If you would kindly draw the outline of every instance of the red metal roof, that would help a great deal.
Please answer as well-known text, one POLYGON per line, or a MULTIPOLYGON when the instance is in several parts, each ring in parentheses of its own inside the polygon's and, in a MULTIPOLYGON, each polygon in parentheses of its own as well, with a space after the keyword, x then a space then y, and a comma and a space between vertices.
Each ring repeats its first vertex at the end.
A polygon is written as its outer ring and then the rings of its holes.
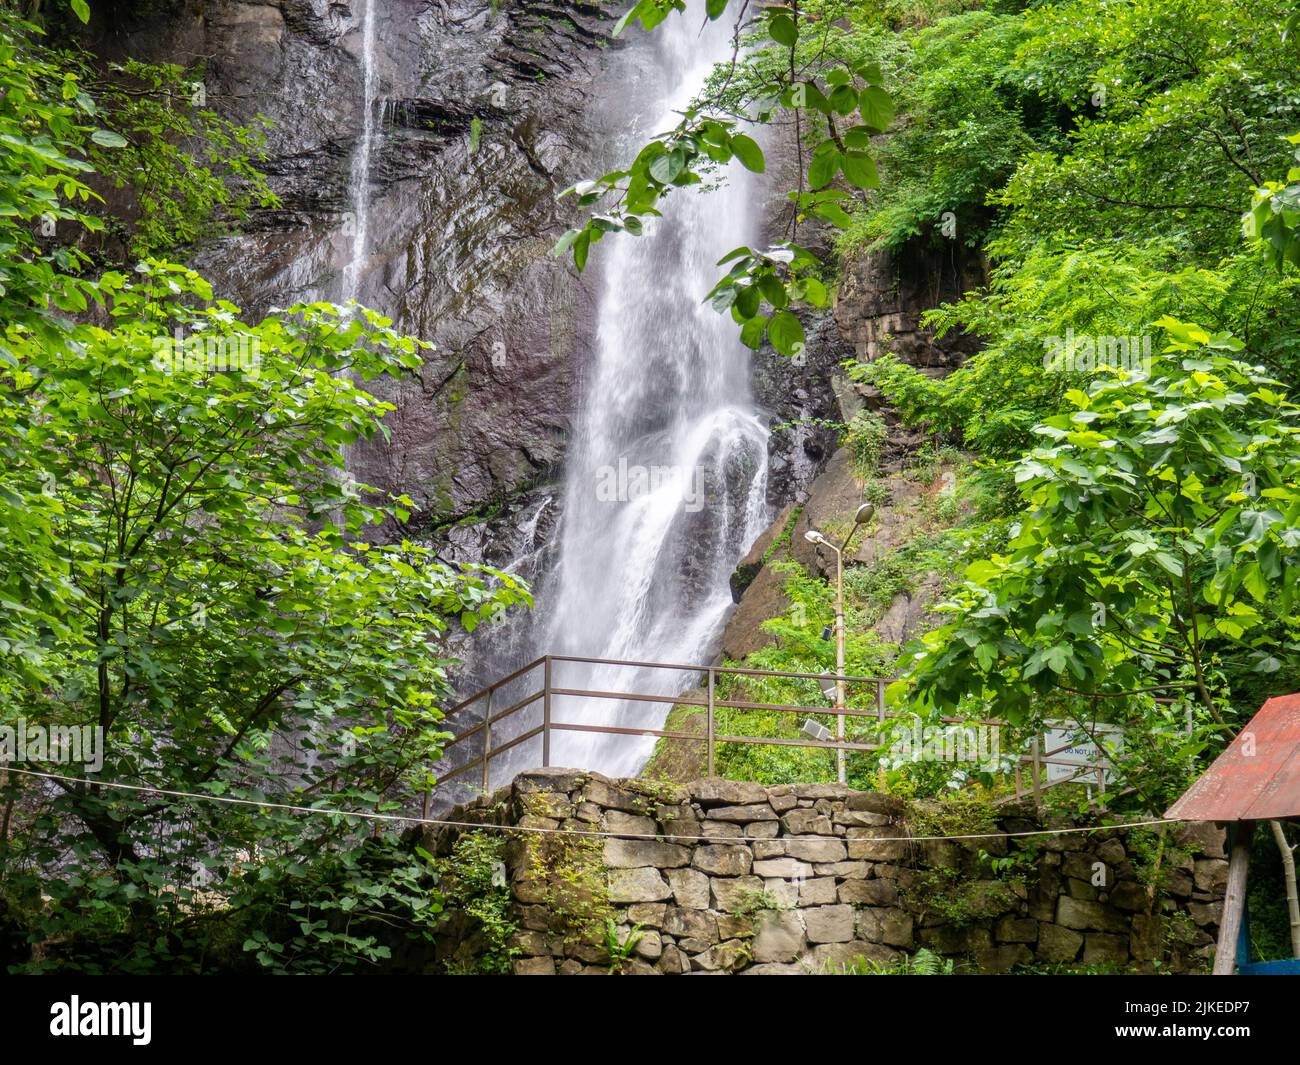
POLYGON ((1221 755, 1165 813, 1164 817, 1192 821, 1225 822, 1300 817, 1300 693, 1270 698, 1221 755))

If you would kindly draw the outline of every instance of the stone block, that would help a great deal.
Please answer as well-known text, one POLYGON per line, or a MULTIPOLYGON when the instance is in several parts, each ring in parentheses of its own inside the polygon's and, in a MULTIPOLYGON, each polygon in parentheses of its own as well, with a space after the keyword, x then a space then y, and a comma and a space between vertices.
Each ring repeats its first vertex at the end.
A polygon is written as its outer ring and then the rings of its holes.
POLYGON ((633 949, 636 955, 652 961, 656 960, 663 954, 663 941, 659 932, 651 930, 644 932, 633 949))
POLYGON ((774 877, 786 879, 798 878, 802 879, 812 876, 813 870, 812 866, 791 857, 753 861, 752 872, 756 875, 763 877, 774 877))
POLYGON ((640 814, 644 812, 646 801, 643 797, 614 786, 609 780, 596 774, 592 774, 583 788, 582 799, 604 808, 640 814))
POLYGON ((1194 885, 1199 890, 1217 896, 1223 894, 1226 889, 1228 866, 1227 861, 1220 859, 1200 859, 1195 861, 1194 876, 1194 885))
POLYGON ((1128 952, 1135 961, 1153 961, 1161 957, 1164 933, 1164 918, 1159 915, 1151 915, 1135 914, 1132 919, 1131 928, 1128 945, 1128 952))
POLYGON ((603 827, 605 831, 618 834, 642 836, 654 836, 658 830, 654 818, 636 814, 632 814, 619 810, 609 810, 605 813, 603 827))
POLYGON ((898 897, 897 887, 892 880, 878 879, 845 881, 839 888, 839 902, 847 904, 877 906, 886 906, 894 904, 898 897))
POLYGON ((686 786, 691 798, 705 807, 747 805, 767 802, 767 791, 761 784, 729 780, 717 777, 710 777, 694 781, 686 786))
POLYGON ((830 819, 814 810, 796 808, 782 815, 780 821, 783 829, 786 834, 795 836, 807 834, 824 835, 832 835, 832 825, 830 819))
POLYGON ((1124 881, 1115 885, 1109 896, 1108 903, 1118 909, 1132 912, 1145 910, 1150 902, 1145 886, 1133 881, 1124 881))
POLYGON ((798 902, 800 906, 810 906, 831 904, 837 902, 837 892, 836 881, 835 877, 816 877, 803 881, 799 886, 799 897, 798 902))
POLYGON ((1096 932, 1090 932, 1085 935, 1085 940, 1082 961, 1084 965, 1106 965, 1123 966, 1129 961, 1129 937, 1096 932))
POLYGON ((862 859, 876 861, 896 861, 907 856, 910 842, 900 838, 879 838, 902 836, 901 830, 896 826, 884 826, 877 828, 863 828, 851 830, 862 834, 848 840, 848 858, 853 859, 862 859))
POLYGON ((804 967, 813 973, 837 973, 849 967, 870 965, 887 966, 899 958, 899 953, 882 945, 863 941, 854 940, 846 942, 821 944, 814 947, 801 959, 804 967))
POLYGON ((994 926, 994 939, 1002 943, 1018 943, 1031 944, 1036 941, 1038 933, 1038 922, 1031 918, 1026 918, 1007 916, 997 921, 994 926))
POLYGON ((670 869, 666 874, 674 900, 679 907, 702 910, 710 908, 710 885, 709 878, 698 870, 686 868, 670 869))
POLYGON ((784 840, 786 855, 806 862, 823 863, 843 861, 846 856, 845 844, 838 839, 811 836, 807 837, 789 837, 784 840))
POLYGON ((691 854, 688 848, 680 845, 649 840, 608 839, 605 844, 603 854, 605 864, 612 869, 645 867, 674 868, 685 866, 691 863, 691 854))
POLYGON ((713 908, 721 911, 730 913, 751 903, 754 897, 763 890, 763 881, 755 876, 743 876, 730 879, 716 879, 711 881, 713 908))
POLYGON ((668 907, 666 911, 663 931, 668 935, 680 937, 683 941, 689 939, 702 940, 707 945, 718 940, 717 915, 702 909, 687 909, 679 907, 668 907))
POLYGON ((692 969, 708 971, 731 972, 743 965, 747 958, 747 947, 743 940, 733 939, 712 946, 691 958, 692 969))
POLYGON ((806 948, 806 940, 803 920, 798 910, 770 911, 759 914, 754 921, 754 935, 751 945, 753 960, 759 963, 791 963, 800 957, 806 948))
POLYGON ((1066 896, 1058 898, 1056 917, 1056 923, 1069 929, 1119 933, 1128 932, 1128 924, 1124 917, 1106 905, 1095 901, 1079 900, 1066 896))
POLYGON ((642 868, 612 869, 609 875, 609 897, 611 902, 619 903, 657 902, 670 897, 673 893, 668 883, 657 868, 646 867, 642 868))
POLYGON ((697 869, 714 876, 734 877, 749 874, 753 864, 753 854, 747 846, 732 844, 706 844, 697 847, 691 864, 697 869))
POLYGON ((842 904, 809 908, 802 911, 808 939, 812 944, 849 942, 854 939, 855 916, 852 906, 842 904))
POLYGON ((881 939, 885 944, 910 950, 914 947, 914 917, 897 909, 887 909, 880 912, 881 939))
POLYGON ((722 806, 710 809, 707 815, 710 820, 732 823, 734 832, 734 824, 745 824, 762 821, 778 821, 778 816, 768 803, 764 802, 750 805, 722 806))
POLYGON ((1039 923, 1036 957, 1041 961, 1053 964, 1069 963, 1076 959, 1084 941, 1083 935, 1073 930, 1052 923, 1039 923))
POLYGON ((664 923, 667 907, 666 903, 640 903, 629 906, 627 913, 627 919, 634 924, 639 924, 647 928, 661 929, 664 923))

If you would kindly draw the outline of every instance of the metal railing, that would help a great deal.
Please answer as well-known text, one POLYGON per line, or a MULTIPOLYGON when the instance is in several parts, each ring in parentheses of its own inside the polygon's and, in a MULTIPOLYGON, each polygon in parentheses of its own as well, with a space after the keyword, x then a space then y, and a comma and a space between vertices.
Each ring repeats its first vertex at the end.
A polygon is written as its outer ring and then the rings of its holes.
MULTIPOLYGON (((768 703, 719 697, 718 684, 723 677, 755 677, 803 680, 823 684, 837 680, 833 673, 818 674, 729 667, 592 658, 564 655, 545 655, 499 679, 452 707, 446 715, 450 718, 463 715, 477 705, 483 705, 481 720, 457 734, 444 748, 444 758, 478 736, 477 756, 436 776, 437 787, 478 769, 482 791, 490 790, 492 760, 532 740, 541 738, 541 767, 550 767, 552 736, 558 731, 666 739, 704 744, 707 773, 714 776, 718 744, 740 744, 793 747, 831 751, 872 752, 885 744, 804 737, 764 737, 717 734, 718 709, 874 719, 882 725, 888 720, 915 717, 886 710, 885 689, 895 678, 844 676, 847 689, 868 685, 875 689, 872 709, 768 703), (705 712, 704 733, 556 720, 554 713, 556 698, 594 699, 698 708, 705 712), (692 698, 689 692, 674 695, 632 691, 577 688, 555 684, 556 666, 568 663, 590 666, 672 671, 698 675, 704 698, 692 698), (504 690, 540 669, 540 685, 500 710, 494 706, 504 690), (541 701, 540 721, 498 742, 503 724, 541 701)), ((1016 797, 1031 793, 1038 799, 1045 788, 1095 775, 1102 796, 1105 792, 1105 765, 1060 756, 1074 746, 1073 742, 1046 751, 1043 735, 1035 735, 1028 752, 1018 759, 1015 769, 1016 797), (1068 766, 1074 771, 1066 778, 1043 782, 1047 766, 1068 766), (1030 768, 1031 788, 1022 789, 1021 766, 1030 768)), ((1004 726, 1006 722, 941 716, 937 722, 969 726, 1004 726)), ((425 795, 426 816, 430 797, 425 795)))

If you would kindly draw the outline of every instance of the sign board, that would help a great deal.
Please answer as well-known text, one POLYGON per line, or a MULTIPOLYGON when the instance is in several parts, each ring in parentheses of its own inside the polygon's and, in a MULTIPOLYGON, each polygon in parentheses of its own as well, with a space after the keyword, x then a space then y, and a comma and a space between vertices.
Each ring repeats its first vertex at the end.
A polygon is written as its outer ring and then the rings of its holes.
POLYGON ((1115 753, 1122 745, 1123 731, 1113 726, 1098 726, 1090 730, 1101 742, 1101 747, 1086 733, 1075 725, 1059 722, 1045 726, 1043 746, 1045 782, 1050 784, 1066 780, 1077 775, 1081 784, 1097 783, 1096 767, 1102 766, 1105 779, 1108 784, 1114 781, 1114 772, 1106 755, 1115 753))

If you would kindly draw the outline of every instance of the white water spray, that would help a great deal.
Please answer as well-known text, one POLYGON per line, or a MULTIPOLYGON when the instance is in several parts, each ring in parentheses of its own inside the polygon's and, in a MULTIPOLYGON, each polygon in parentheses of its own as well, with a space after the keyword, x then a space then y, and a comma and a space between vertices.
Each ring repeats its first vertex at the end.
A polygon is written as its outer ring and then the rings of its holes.
MULTIPOLYGON (((731 600, 728 581, 736 563, 770 519, 766 502, 767 432, 750 395, 748 351, 738 342, 736 323, 700 301, 719 276, 718 259, 738 245, 751 243, 752 186, 748 173, 733 163, 725 187, 703 195, 686 189, 669 195, 663 218, 641 239, 623 235, 605 240, 595 355, 569 456, 558 565, 539 609, 550 612, 549 651, 602 658, 701 664, 710 658, 731 600)), ((699 4, 686 14, 673 16, 655 33, 662 90, 637 123, 641 138, 671 129, 714 67, 730 55, 730 26, 710 22, 702 32, 699 4)), ((551 764, 593 769, 616 775, 635 774, 651 752, 654 738, 562 732, 553 733, 551 764)), ((556 686, 676 694, 696 679, 688 674, 559 663, 556 686)), ((552 717, 559 721, 658 729, 666 714, 667 704, 557 697, 552 717)))

